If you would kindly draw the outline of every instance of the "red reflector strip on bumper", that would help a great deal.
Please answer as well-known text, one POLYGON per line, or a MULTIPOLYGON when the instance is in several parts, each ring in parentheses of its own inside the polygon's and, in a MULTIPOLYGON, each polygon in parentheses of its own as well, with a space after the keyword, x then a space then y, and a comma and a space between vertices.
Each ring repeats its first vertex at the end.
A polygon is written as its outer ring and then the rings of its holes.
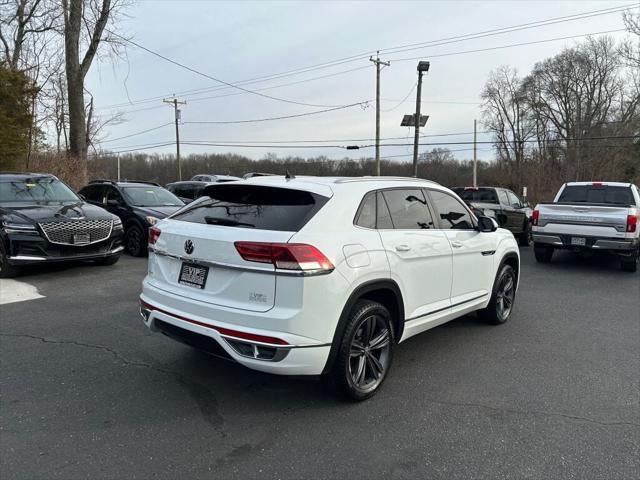
POLYGON ((179 315, 168 312, 153 306, 150 304, 140 299, 141 306, 146 309, 152 311, 156 311, 165 314, 183 321, 207 328, 215 330, 222 335, 236 338, 242 340, 278 345, 288 346, 289 344, 285 341, 279 338, 249 333, 212 325, 201 322, 179 315))

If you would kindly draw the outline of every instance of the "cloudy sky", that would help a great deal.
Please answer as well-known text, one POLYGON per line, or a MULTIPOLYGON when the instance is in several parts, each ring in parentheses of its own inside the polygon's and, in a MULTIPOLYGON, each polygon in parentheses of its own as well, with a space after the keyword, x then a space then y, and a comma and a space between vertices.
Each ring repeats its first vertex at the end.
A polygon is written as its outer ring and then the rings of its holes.
MULTIPOLYGON (((621 12, 592 14, 589 18, 565 19, 532 28, 520 28, 523 24, 638 4, 632 1, 353 1, 315 2, 144 0, 135 3, 116 27, 139 45, 203 74, 203 76, 130 44, 123 59, 104 58, 91 69, 87 82, 102 118, 120 113, 124 121, 103 131, 101 148, 117 151, 142 148, 150 152, 174 152, 173 109, 161 101, 174 95, 188 103, 182 107, 182 153, 233 152, 259 158, 270 152, 280 155, 325 155, 331 158, 373 156, 373 147, 350 152, 336 147, 348 145, 371 145, 375 134, 375 69, 368 57, 379 49, 381 59, 392 63, 382 70, 381 136, 385 143, 412 143, 413 131, 400 125, 401 117, 415 109, 416 66, 419 59, 430 60, 431 68, 423 82, 422 112, 430 116, 421 143, 471 142, 474 118, 480 119, 479 95, 490 71, 502 65, 512 65, 525 75, 534 64, 585 38, 605 31, 619 40, 625 37, 621 12), (276 120, 239 123, 199 123, 256 120, 301 114, 305 116, 276 120), (189 145, 188 143, 235 144, 239 146, 189 145), (473 35, 516 26, 508 32, 473 35), (214 79, 243 87, 242 91, 214 79)), ((400 160, 410 160, 411 146, 383 146, 381 155, 400 160)), ((462 143, 447 145, 460 158, 471 158, 471 146, 462 143)), ((479 145, 479 158, 491 158, 490 145, 479 145)), ((490 140, 481 133, 478 140, 490 140)))

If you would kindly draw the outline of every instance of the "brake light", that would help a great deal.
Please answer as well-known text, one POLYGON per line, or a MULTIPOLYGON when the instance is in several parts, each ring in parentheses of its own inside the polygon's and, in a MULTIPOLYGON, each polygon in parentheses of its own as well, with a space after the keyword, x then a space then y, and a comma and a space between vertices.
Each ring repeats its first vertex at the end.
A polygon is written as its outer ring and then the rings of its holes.
POLYGON ((637 228, 638 220, 638 216, 636 215, 628 215, 627 217, 626 232, 631 233, 635 232, 637 228))
POLYGON ((252 262, 265 263, 271 263, 277 268, 285 270, 292 270, 326 272, 327 273, 333 271, 335 267, 318 249, 310 245, 304 244, 275 243, 255 242, 235 242, 234 244, 237 251, 244 260, 252 262))
POLYGON ((148 244, 150 245, 154 245, 158 239, 161 233, 161 230, 156 227, 150 227, 148 231, 148 244))
POLYGON ((538 224, 539 216, 539 212, 538 210, 534 210, 532 214, 532 224, 537 226, 538 224))

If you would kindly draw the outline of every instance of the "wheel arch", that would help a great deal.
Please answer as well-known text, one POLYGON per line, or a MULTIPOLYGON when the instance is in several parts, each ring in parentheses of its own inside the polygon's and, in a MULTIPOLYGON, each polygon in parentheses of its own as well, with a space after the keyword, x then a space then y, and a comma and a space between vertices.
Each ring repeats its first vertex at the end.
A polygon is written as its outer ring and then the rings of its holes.
POLYGON ((359 286, 352 292, 344 306, 334 333, 329 355, 322 373, 325 374, 329 372, 333 366, 350 313, 357 302, 364 299, 378 302, 385 306, 391 313, 396 343, 401 338, 404 327, 404 305, 402 295, 399 286, 392 280, 388 279, 366 282, 359 286))
POLYGON ((516 276, 516 286, 520 285, 519 284, 520 274, 520 260, 519 255, 515 252, 511 251, 504 254, 496 271, 496 275, 501 270, 504 265, 509 265, 514 269, 516 276))

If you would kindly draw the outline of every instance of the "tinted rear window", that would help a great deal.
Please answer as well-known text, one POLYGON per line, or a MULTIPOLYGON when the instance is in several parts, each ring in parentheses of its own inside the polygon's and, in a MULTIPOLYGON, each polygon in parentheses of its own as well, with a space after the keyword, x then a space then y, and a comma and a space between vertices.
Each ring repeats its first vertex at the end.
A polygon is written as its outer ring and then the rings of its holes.
POLYGON ((203 190, 202 194, 210 198, 206 200, 199 200, 196 205, 180 212, 171 218, 178 220, 196 223, 204 223, 219 226, 224 226, 282 231, 299 231, 320 209, 328 201, 327 197, 304 191, 273 187, 237 185, 228 184, 223 186, 210 186, 203 190))
POLYGON ((465 202, 469 202, 492 203, 497 204, 499 203, 497 194, 495 189, 491 188, 465 189, 466 188, 456 188, 452 190, 465 202))
POLYGON ((557 202, 564 203, 589 203, 604 204, 608 203, 615 204, 632 205, 634 201, 631 189, 630 187, 598 185, 575 185, 571 186, 566 186, 559 198, 557 202))

